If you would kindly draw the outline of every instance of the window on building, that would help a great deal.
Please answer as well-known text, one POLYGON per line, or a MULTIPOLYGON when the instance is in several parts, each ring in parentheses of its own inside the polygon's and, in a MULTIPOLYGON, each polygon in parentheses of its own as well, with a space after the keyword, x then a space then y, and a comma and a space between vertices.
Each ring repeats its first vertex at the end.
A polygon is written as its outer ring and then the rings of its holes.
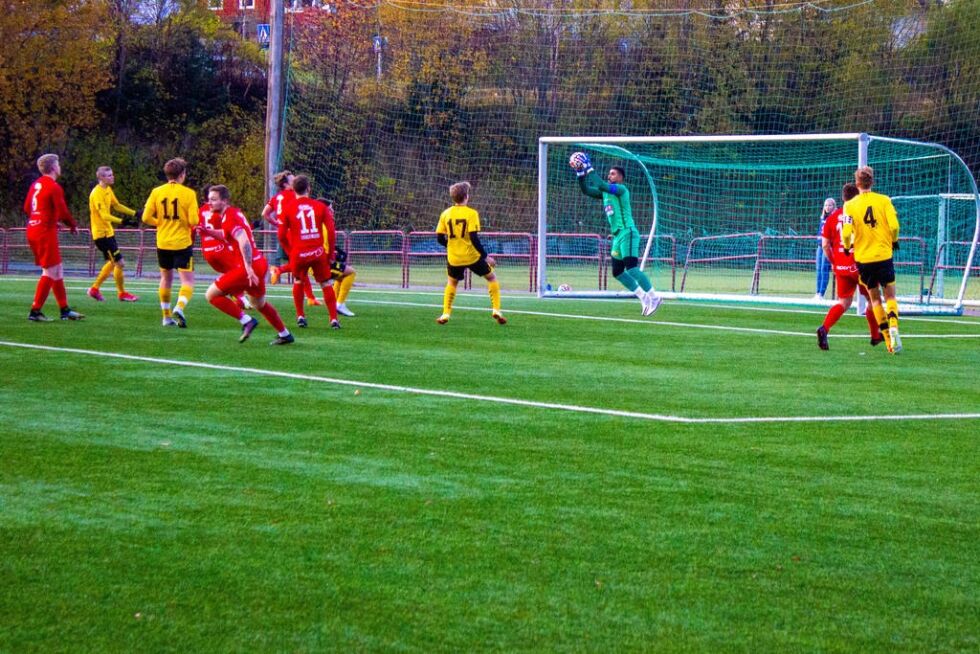
POLYGON ((208 5, 210 9, 215 10, 219 10, 223 9, 223 0, 208 0, 208 5))
POLYGON ((239 9, 255 9, 255 0, 239 0, 239 9))

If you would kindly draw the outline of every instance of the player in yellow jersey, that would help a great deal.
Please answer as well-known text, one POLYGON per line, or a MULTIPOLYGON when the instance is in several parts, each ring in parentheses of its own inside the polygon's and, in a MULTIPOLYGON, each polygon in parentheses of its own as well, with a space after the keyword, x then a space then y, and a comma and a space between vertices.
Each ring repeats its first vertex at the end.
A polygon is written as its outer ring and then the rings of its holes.
POLYGON ((859 273, 861 285, 868 291, 873 311, 885 340, 889 352, 898 354, 902 349, 898 326, 898 305, 896 297, 895 273, 893 251, 898 248, 899 224, 896 211, 889 197, 872 191, 874 172, 870 166, 862 166, 855 173, 855 181, 859 191, 858 196, 846 202, 843 209, 841 239, 846 249, 852 249, 859 273))
MULTIPOLYGON (((356 269, 347 263, 348 253, 339 245, 340 239, 339 235, 334 250, 334 256, 331 266, 332 278, 337 286, 336 296, 338 314, 353 318, 356 314, 346 306, 346 300, 353 285, 356 277, 356 269)), ((320 197, 316 199, 328 206, 333 214, 333 203, 329 198, 320 197)), ((325 235, 324 244, 328 245, 325 235)))
POLYGON ((108 166, 102 166, 97 169, 98 184, 91 191, 89 199, 91 234, 96 246, 104 256, 105 263, 88 291, 88 296, 100 302, 105 300, 99 289, 101 285, 112 273, 117 289, 119 300, 125 302, 136 302, 138 297, 124 290, 124 266, 123 257, 115 238, 114 225, 124 225, 126 221, 113 215, 111 211, 117 211, 138 223, 139 219, 136 211, 120 203, 116 198, 112 189, 115 180, 113 170, 108 166))
POLYGON ((471 185, 464 181, 452 185, 449 190, 454 206, 448 208, 441 214, 436 231, 438 242, 447 248, 447 266, 448 280, 444 293, 444 305, 443 312, 437 320, 438 324, 445 324, 449 321, 458 282, 464 278, 464 273, 467 268, 486 279, 492 307, 492 316, 501 326, 507 322, 500 309, 500 285, 493 271, 494 260, 488 256, 479 238, 480 224, 478 212, 468 206, 471 185))
POLYGON ((187 325, 184 312, 193 292, 193 228, 199 223, 199 210, 196 196, 193 190, 185 186, 187 163, 178 157, 167 162, 163 170, 169 182, 153 189, 146 203, 142 217, 143 222, 157 227, 157 254, 161 275, 159 294, 164 326, 178 326, 184 329, 187 325), (178 271, 181 284, 177 302, 172 312, 170 303, 174 268, 178 271))

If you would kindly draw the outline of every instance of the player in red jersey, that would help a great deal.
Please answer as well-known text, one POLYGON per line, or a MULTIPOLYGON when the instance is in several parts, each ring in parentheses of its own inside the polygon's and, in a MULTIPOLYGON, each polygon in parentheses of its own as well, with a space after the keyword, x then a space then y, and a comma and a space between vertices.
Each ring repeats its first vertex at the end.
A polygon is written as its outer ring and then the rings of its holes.
POLYGON ((236 258, 235 267, 221 275, 207 290, 206 297, 211 304, 223 312, 239 321, 242 326, 241 342, 246 341, 259 323, 256 319, 248 316, 228 297, 247 292, 253 305, 277 331, 277 338, 270 344, 281 345, 294 342, 294 338, 285 326, 275 308, 265 301, 265 275, 269 266, 255 243, 249 222, 238 208, 231 206, 229 190, 223 185, 210 186, 208 200, 212 213, 211 220, 216 224, 220 224, 220 229, 201 228, 202 233, 215 238, 223 238, 229 245, 236 258))
POLYGON ((341 328, 337 316, 337 304, 332 277, 331 266, 336 240, 335 227, 332 210, 325 204, 309 197, 311 184, 308 176, 300 175, 294 178, 292 186, 297 198, 284 212, 282 220, 288 231, 288 240, 291 246, 289 256, 294 276, 293 295, 299 327, 307 327, 304 311, 304 286, 309 283, 309 275, 311 271, 321 287, 330 318, 331 327, 335 329, 341 328))
MULTIPOLYGON (((212 210, 210 204, 206 202, 199 208, 199 219, 201 242, 201 250, 206 261, 219 275, 234 269, 238 262, 238 257, 224 238, 215 238, 214 234, 220 231, 220 219, 214 220, 217 216, 212 210)), ((250 308, 250 305, 246 304, 243 294, 239 294, 234 297, 235 303, 243 310, 250 308)))
MULTIPOLYGON (((263 218, 268 222, 276 226, 279 246, 277 253, 277 258, 279 265, 272 265, 270 283, 277 284, 282 274, 293 273, 295 277, 290 256, 291 246, 289 242, 289 233, 282 219, 285 211, 290 208, 296 197, 295 193, 292 188, 292 183, 295 177, 290 171, 286 170, 276 174, 274 180, 278 191, 268 202, 262 213, 263 218)), ((303 288, 309 304, 314 307, 320 303, 314 295, 311 284, 307 278, 303 288)))
POLYGON ((42 270, 28 319, 35 322, 51 322, 41 311, 49 293, 53 291, 61 313, 61 320, 79 320, 85 317, 69 307, 63 277, 63 268, 58 239, 58 222, 66 223, 72 234, 77 234, 77 225, 66 204, 62 187, 56 181, 61 174, 59 157, 55 154, 45 154, 37 159, 37 166, 41 175, 30 187, 23 208, 28 217, 26 237, 34 256, 35 262, 42 270))
MULTIPOLYGON (((864 287, 859 284, 858 268, 852 254, 846 253, 842 244, 840 219, 844 209, 838 208, 827 217, 821 232, 821 246, 826 257, 831 262, 836 282, 838 300, 829 310, 822 325, 817 329, 818 346, 824 350, 829 350, 828 332, 851 305, 855 289, 859 290, 864 297, 870 299, 864 287)), ((870 304, 865 313, 871 336, 871 346, 876 345, 884 340, 870 304)), ((859 191, 854 183, 846 183, 842 189, 844 203, 858 195, 859 191)))

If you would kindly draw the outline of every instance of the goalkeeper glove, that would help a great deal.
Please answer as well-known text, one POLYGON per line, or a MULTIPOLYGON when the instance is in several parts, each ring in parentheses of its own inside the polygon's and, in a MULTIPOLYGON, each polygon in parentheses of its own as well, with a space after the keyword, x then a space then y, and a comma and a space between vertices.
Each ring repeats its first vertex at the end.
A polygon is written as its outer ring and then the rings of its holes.
POLYGON ((896 241, 892 243, 893 251, 897 251, 900 250, 900 245, 898 241, 896 241))
POLYGON ((576 168, 576 175, 579 177, 585 176, 594 170, 588 155, 584 153, 577 153, 574 157, 574 162, 578 164, 576 168))

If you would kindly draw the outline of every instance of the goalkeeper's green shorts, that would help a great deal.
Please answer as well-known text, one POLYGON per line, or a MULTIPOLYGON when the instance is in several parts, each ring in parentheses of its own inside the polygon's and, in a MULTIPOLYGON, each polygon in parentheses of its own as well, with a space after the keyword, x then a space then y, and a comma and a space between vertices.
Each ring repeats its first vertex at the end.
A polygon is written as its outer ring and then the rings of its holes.
POLYGON ((611 248, 611 256, 616 259, 639 258, 640 233, 634 228, 623 230, 617 235, 613 237, 611 248))

